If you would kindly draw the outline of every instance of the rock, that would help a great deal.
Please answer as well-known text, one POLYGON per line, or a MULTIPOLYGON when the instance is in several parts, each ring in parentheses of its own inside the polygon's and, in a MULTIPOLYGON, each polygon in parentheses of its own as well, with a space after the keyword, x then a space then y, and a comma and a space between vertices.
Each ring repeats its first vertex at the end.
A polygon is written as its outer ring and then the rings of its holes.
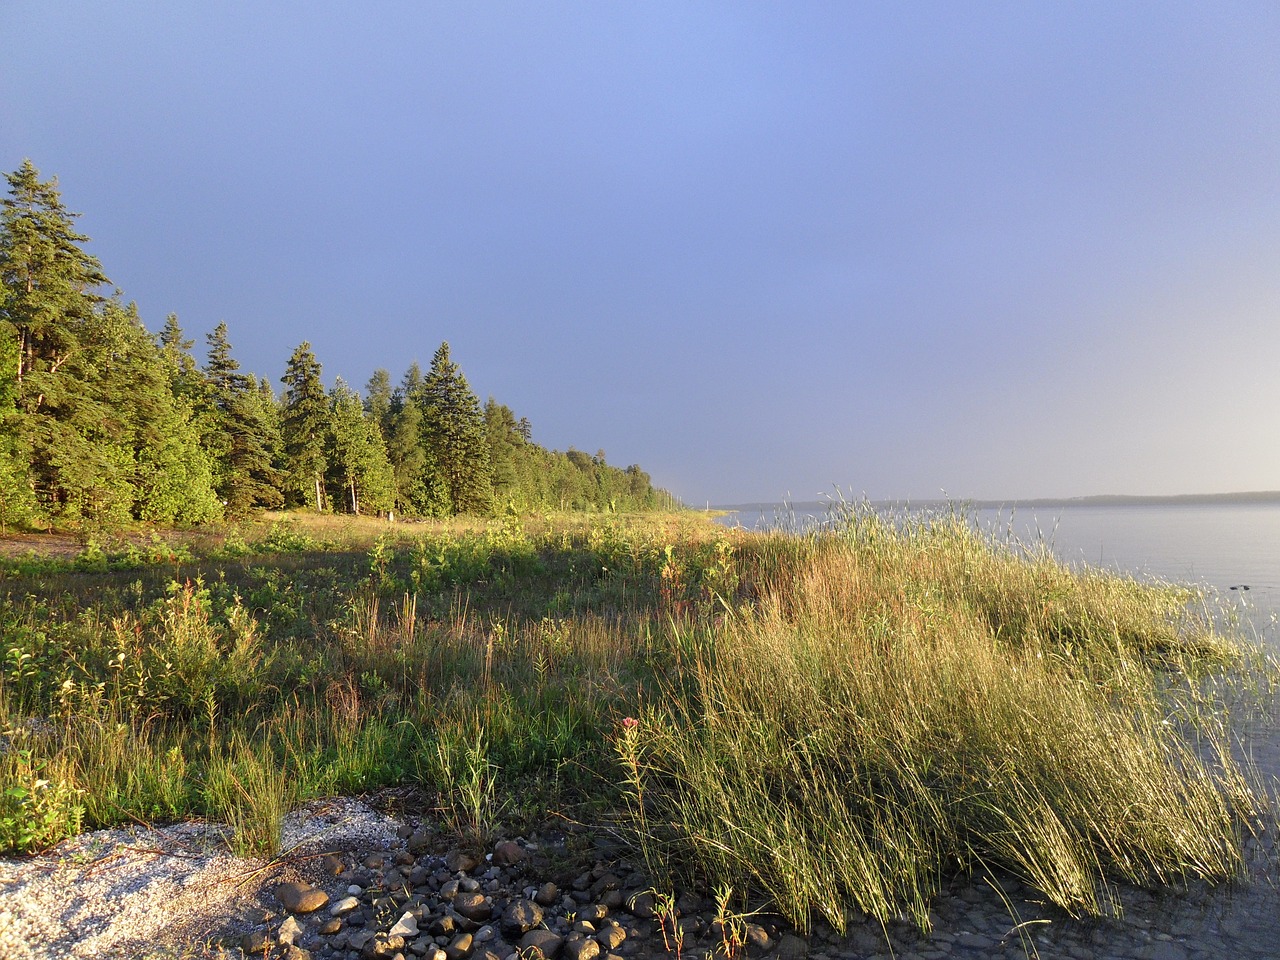
POLYGON ((291 943, 286 945, 280 955, 281 960, 312 960, 312 955, 309 951, 291 943))
POLYGON ((546 882, 539 887, 533 898, 536 903, 544 907, 549 907, 554 904, 559 896, 560 892, 558 888, 554 883, 546 882))
POLYGON ((290 916, 283 921, 277 931, 276 937, 278 942, 286 945, 296 943, 303 933, 303 928, 294 917, 290 916))
POLYGON ((337 876, 343 873, 346 868, 344 861, 335 854, 328 854, 320 860, 321 869, 327 874, 333 876, 337 876))
POLYGON ((509 936, 519 936, 541 924, 544 916, 542 908, 532 900, 521 899, 512 902, 503 913, 501 920, 501 927, 504 933, 509 936))
POLYGON ((360 960, 388 960, 403 950, 405 943, 404 938, 399 936, 381 935, 371 938, 360 950, 360 960))
POLYGON ((342 929, 343 921, 337 917, 332 917, 322 923, 318 928, 318 932, 323 935, 330 936, 337 933, 342 929))
POLYGON ((599 922, 607 917, 609 911, 607 907, 599 903, 585 905, 578 913, 579 918, 592 922, 599 922))
POLYGON ((362 951, 365 946, 375 938, 375 931, 361 930, 350 934, 348 940, 348 946, 353 950, 358 951, 362 951))
POLYGON ((276 897, 285 909, 293 913, 307 913, 315 911, 329 902, 329 897, 325 892, 305 883, 293 882, 288 882, 278 886, 275 891, 276 897))
POLYGON ((492 859, 493 864, 501 867, 514 865, 524 860, 526 856, 524 849, 518 844, 513 841, 502 841, 495 846, 492 859))
POLYGON ((526 955, 526 951, 539 955, 547 960, 555 960, 561 951, 564 942, 562 938, 548 930, 542 929, 535 929, 528 932, 521 938, 519 946, 521 955, 526 955))
POLYGON ((241 940, 241 948, 245 954, 263 954, 271 947, 271 941, 265 930, 255 930, 244 935, 241 940))
MULTIPOLYGON (((774 942, 765 928, 757 923, 747 923, 745 930, 745 939, 748 950, 755 954, 766 953, 774 947, 774 942)), ((863 952, 873 952, 864 950, 863 952)))
POLYGON ((434 936, 443 936, 448 937, 453 935, 457 929, 456 921, 452 916, 445 914, 433 920, 429 927, 429 932, 434 936))
POLYGON ((341 916, 349 913, 357 908, 360 904, 359 900, 354 896, 349 896, 330 906, 329 912, 331 916, 341 916))
POLYGON ((445 863, 449 870, 455 873, 459 872, 468 873, 474 869, 477 865, 477 861, 474 857, 457 850, 453 850, 448 853, 445 858, 445 863))
POLYGON ((617 950, 626 939, 626 932, 621 926, 615 925, 606 926, 597 933, 595 939, 604 949, 610 952, 617 950))
POLYGON ((640 892, 631 897, 627 904, 627 908, 632 915, 641 919, 651 919, 654 915, 654 895, 649 892, 640 892))
POLYGON ((417 919, 412 912, 406 911, 392 927, 388 932, 391 935, 397 935, 407 939, 418 935, 419 931, 417 919))
POLYGON ((600 945, 594 940, 587 938, 567 941, 563 947, 563 955, 566 960, 595 960, 601 953, 600 945))
POLYGON ((489 919, 492 912, 492 907, 489 901, 479 892, 472 893, 460 893, 453 899, 453 909, 462 917, 473 922, 479 923, 489 919))
POLYGON ((419 829, 408 838, 407 847, 408 851, 415 856, 419 856, 427 850, 430 844, 431 839, 430 834, 419 829))
POLYGON ((810 948, 808 942, 802 938, 791 933, 784 933, 781 938, 778 945, 776 955, 779 960, 806 960, 810 948))
POLYGON ((447 960, 462 960, 470 953, 473 943, 473 938, 471 934, 467 933, 463 933, 456 936, 445 949, 447 960))

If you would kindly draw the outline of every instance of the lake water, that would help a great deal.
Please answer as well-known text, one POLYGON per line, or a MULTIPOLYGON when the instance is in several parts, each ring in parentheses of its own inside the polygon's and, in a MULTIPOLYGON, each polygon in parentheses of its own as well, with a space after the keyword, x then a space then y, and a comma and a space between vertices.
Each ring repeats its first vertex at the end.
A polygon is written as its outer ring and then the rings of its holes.
MULTIPOLYGON (((1280 503, 1265 503, 1064 505, 1008 508, 982 508, 969 511, 977 525, 1002 539, 1011 536, 1028 543, 1045 542, 1059 559, 1073 565, 1084 564, 1117 571, 1141 579, 1154 579, 1205 586, 1218 603, 1237 609, 1254 632, 1280 653, 1280 639, 1274 619, 1280 608, 1280 503)), ((828 520, 828 506, 819 502, 774 508, 734 511, 719 519, 721 523, 753 529, 780 526, 786 529, 803 529, 828 520)))

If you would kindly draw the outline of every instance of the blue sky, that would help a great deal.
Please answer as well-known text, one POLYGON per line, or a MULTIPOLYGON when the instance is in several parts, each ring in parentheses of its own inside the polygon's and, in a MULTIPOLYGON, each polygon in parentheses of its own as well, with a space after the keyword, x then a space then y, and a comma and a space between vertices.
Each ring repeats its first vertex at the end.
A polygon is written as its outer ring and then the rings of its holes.
POLYGON ((171 310, 197 340, 224 319, 241 366, 276 381, 293 346, 310 339, 326 373, 360 387, 379 366, 398 378, 446 339, 477 393, 509 404, 547 447, 604 450, 616 465, 638 462, 687 502, 731 503, 832 493, 909 498, 1212 492, 1280 487, 1280 8, 1272 3, 425 3, 147 3, 8 0, 0 8, 0 168, 13 171, 26 156, 55 176, 108 274, 156 330, 171 310))

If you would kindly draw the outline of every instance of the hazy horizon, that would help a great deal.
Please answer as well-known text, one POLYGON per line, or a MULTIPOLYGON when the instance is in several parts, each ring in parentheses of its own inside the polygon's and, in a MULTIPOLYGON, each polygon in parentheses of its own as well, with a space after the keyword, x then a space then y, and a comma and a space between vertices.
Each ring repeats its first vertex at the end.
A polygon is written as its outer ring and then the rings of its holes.
POLYGON ((371 12, 344 4, 275 5, 11 0, 0 9, 0 167, 11 172, 27 157, 59 184, 105 271, 154 331, 175 311, 203 359, 204 335, 225 320, 237 360, 275 385, 294 346, 309 339, 331 385, 338 375, 359 389, 378 367, 395 380, 447 339, 476 393, 507 403, 546 447, 605 451, 611 464, 638 463, 686 503, 810 500, 838 488, 880 499, 1068 498, 1115 491, 1157 495, 1280 488, 1280 446, 1265 425, 1280 403, 1280 92, 1280 7, 1257 3, 870 6, 821 3, 388 3, 371 12))

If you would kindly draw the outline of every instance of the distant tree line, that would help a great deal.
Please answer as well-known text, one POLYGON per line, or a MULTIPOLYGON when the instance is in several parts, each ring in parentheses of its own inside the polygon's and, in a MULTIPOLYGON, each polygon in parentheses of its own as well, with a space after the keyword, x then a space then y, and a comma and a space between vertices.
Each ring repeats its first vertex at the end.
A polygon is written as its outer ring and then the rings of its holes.
POLYGON ((145 329, 134 304, 100 293, 110 283, 63 204, 56 180, 44 181, 29 160, 11 174, 0 217, 0 524, 122 524, 134 521, 187 524, 247 516, 257 509, 293 506, 358 514, 391 512, 407 516, 482 514, 504 509, 647 510, 673 504, 637 465, 621 469, 606 464, 603 452, 549 451, 532 441, 530 423, 490 397, 483 408, 443 342, 425 373, 414 363, 394 387, 386 369, 372 374, 363 397, 340 379, 326 391, 319 362, 305 341, 290 356, 278 397, 268 381, 239 370, 224 322, 207 335, 204 361, 198 362, 176 316, 170 314, 158 336, 145 329))

